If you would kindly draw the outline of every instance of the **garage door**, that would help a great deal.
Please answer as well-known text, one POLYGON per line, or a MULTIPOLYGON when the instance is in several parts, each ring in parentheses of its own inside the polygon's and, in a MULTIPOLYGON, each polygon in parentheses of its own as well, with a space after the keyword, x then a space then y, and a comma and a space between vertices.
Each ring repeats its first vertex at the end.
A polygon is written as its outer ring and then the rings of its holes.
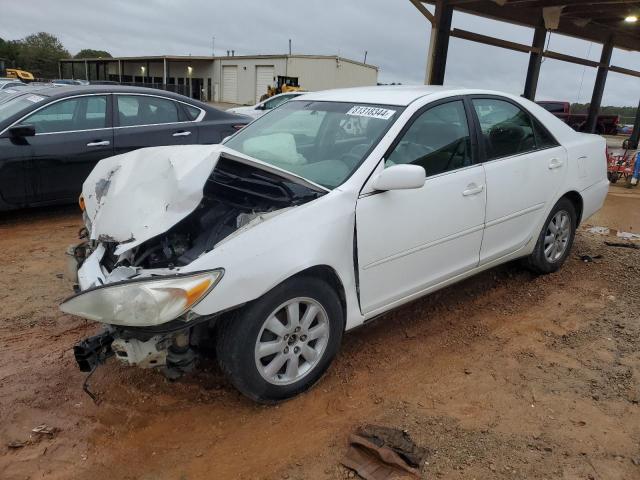
POLYGON ((267 87, 273 85, 274 81, 274 66, 256 66, 256 96, 255 101, 258 102, 261 96, 267 93, 267 87))
POLYGON ((237 103, 238 99, 237 90, 237 66, 223 66, 223 70, 222 101, 232 103, 237 103))

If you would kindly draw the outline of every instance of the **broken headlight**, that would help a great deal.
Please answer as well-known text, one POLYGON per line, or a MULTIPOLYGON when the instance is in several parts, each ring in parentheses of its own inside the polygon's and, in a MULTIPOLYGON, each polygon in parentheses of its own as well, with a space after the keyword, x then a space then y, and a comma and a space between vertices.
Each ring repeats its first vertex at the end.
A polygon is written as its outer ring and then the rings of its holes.
POLYGON ((87 290, 64 301, 60 307, 64 312, 103 323, 126 326, 151 326, 163 324, 177 318, 192 308, 209 293, 222 277, 224 270, 218 269, 212 271, 154 279, 150 278, 114 283, 87 290))

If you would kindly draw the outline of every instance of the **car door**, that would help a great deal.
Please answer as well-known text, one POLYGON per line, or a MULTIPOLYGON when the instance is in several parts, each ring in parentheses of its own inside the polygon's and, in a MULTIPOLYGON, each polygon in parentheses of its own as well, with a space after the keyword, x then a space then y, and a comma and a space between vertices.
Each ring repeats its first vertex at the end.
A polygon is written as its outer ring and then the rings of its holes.
POLYGON ((31 147, 27 140, 23 138, 17 139, 10 138, 8 134, 4 134, 0 139, 0 210, 2 207, 2 202, 14 207, 25 205, 33 201, 33 192, 29 181, 32 169, 31 158, 31 147))
POLYGON ((538 121, 518 104, 503 97, 473 97, 471 100, 482 138, 481 147, 484 152, 484 164, 487 182, 487 197, 486 224, 480 257, 481 264, 487 263, 514 252, 523 247, 534 236, 539 235, 539 225, 549 210, 567 174, 567 152, 538 121))
POLYGON ((76 201, 81 191, 83 182, 98 161, 113 154, 113 131, 111 127, 109 94, 79 96, 63 99, 44 106, 22 120, 19 124, 34 125, 36 136, 26 138, 30 148, 30 165, 27 180, 31 192, 30 203, 45 203, 67 201, 76 201))
POLYGON ((172 99, 153 95, 131 94, 114 94, 114 101, 115 123, 114 136, 115 152, 118 154, 144 147, 189 144, 198 143, 198 130, 194 122, 189 121, 180 103, 172 99))
POLYGON ((398 164, 413 164, 425 167, 427 179, 423 187, 418 189, 376 192, 365 186, 356 207, 357 248, 361 306, 364 315, 379 312, 413 295, 418 294, 478 265, 485 211, 485 178, 483 166, 476 163, 476 144, 468 107, 461 97, 427 106, 417 113, 403 129, 385 157, 384 168, 390 168, 398 164))

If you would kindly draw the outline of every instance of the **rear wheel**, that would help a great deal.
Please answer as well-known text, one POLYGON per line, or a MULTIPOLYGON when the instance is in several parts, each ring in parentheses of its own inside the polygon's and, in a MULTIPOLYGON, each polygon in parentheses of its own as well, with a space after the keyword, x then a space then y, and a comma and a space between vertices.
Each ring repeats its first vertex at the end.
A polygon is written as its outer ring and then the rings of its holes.
POLYGON ((538 238, 535 248, 531 255, 527 259, 527 263, 529 267, 538 273, 550 273, 558 270, 562 265, 566 259, 570 251, 574 239, 577 222, 577 218, 575 208, 572 202, 566 198, 562 198, 555 205, 547 218, 538 238))
POLYGON ((324 373, 332 361, 340 346, 344 325, 342 308, 337 293, 321 279, 303 277, 290 280, 278 286, 264 296, 241 309, 225 321, 218 336, 217 351, 220 366, 236 388, 249 397, 262 403, 272 403, 292 397, 311 387, 324 373))

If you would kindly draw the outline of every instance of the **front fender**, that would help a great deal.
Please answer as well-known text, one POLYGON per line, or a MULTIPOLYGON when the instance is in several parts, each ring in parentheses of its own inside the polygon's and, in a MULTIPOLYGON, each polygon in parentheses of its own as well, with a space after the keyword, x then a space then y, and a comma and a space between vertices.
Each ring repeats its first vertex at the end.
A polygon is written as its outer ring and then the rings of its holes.
POLYGON ((356 290, 353 243, 355 216, 355 198, 353 194, 335 190, 315 201, 292 209, 255 226, 239 235, 222 243, 190 264, 186 269, 194 271, 221 267, 225 269, 225 276, 212 292, 194 308, 194 312, 201 315, 209 315, 236 307, 260 297, 285 280, 309 268, 322 265, 333 269, 344 286, 346 305, 346 328, 350 329, 362 323, 364 319, 360 311, 356 290))

